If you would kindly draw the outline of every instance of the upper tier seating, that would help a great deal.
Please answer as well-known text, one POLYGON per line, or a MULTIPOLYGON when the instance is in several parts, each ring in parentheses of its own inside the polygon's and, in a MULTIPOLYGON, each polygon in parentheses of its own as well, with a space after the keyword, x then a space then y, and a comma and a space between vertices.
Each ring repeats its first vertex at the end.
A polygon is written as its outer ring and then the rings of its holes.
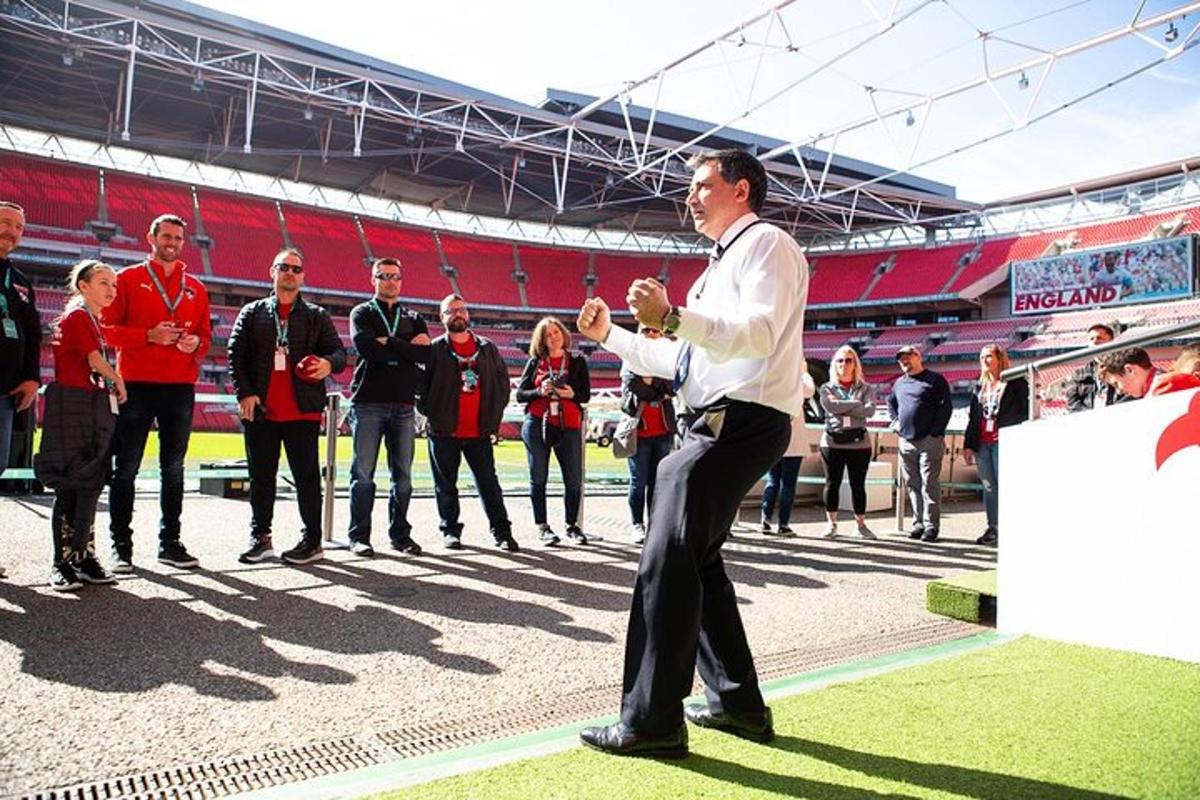
MULTIPOLYGON (((180 217, 187 223, 189 235, 196 232, 191 188, 186 185, 105 170, 105 192, 109 221, 119 226, 124 235, 143 241, 152 220, 162 214, 172 214, 180 217)), ((182 257, 187 262, 194 262, 194 269, 199 269, 200 259, 193 249, 187 248, 182 257)))
POLYGON ((808 300, 809 304, 840 303, 851 303, 859 300, 873 277, 876 267, 888 257, 887 253, 874 252, 863 254, 826 254, 808 257, 814 269, 809 286, 808 300))
POLYGON ((27 222, 41 226, 79 232, 84 231, 86 222, 97 218, 99 189, 97 169, 54 161, 16 155, 0 150, 0 197, 17 202, 25 209, 27 222))
POLYGON ((456 268, 459 286, 469 305, 486 304, 521 308, 520 288, 512 276, 514 269, 513 244, 488 240, 473 239, 442 233, 439 237, 447 263, 456 268))
POLYGON ((526 295, 530 306, 535 308, 578 309, 587 297, 586 277, 588 270, 588 257, 585 251, 529 246, 520 246, 521 265, 528 278, 526 284, 526 295))
POLYGON ((206 232, 213 242, 210 258, 215 275, 251 281, 266 282, 270 280, 270 269, 274 257, 284 245, 283 237, 275 202, 259 198, 204 189, 199 189, 198 194, 201 215, 206 232))
MULTIPOLYGON (((398 227, 362 218, 363 229, 372 255, 376 258, 391 257, 399 259, 402 265, 402 296, 425 299, 440 300, 452 291, 452 286, 441 270, 441 263, 432 231, 398 227)), ((370 282, 363 282, 358 289, 364 291, 370 290, 370 282)), ((470 291, 464 287, 464 292, 470 291)))
POLYGON ((633 281, 649 277, 657 278, 662 271, 663 259, 659 256, 639 256, 596 253, 593 257, 593 271, 598 280, 595 289, 595 295, 604 299, 611 308, 622 310, 626 308, 626 297, 628 288, 633 281))
POLYGON ((286 204, 283 209, 285 223, 292 243, 302 251, 305 270, 305 284, 309 286, 363 292, 371 291, 370 272, 364 261, 366 254, 353 219, 348 215, 332 213, 286 204))
POLYGON ((867 299, 874 300, 935 295, 941 293, 946 283, 958 268, 960 259, 974 248, 973 244, 959 244, 919 250, 905 250, 898 253, 892 269, 881 277, 867 299))

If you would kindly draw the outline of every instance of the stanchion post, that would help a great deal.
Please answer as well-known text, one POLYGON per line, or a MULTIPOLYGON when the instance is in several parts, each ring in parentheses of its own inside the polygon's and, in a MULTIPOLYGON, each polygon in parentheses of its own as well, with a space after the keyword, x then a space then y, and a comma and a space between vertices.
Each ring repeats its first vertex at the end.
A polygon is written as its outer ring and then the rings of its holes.
POLYGON ((580 479, 581 483, 580 492, 580 501, 576 523, 580 529, 585 529, 583 524, 586 496, 586 467, 587 437, 589 429, 589 415, 587 405, 581 405, 581 428, 580 479))
POLYGON ((1037 374, 1036 365, 1032 362, 1027 365, 1026 369, 1028 388, 1028 420, 1036 420, 1038 407, 1037 402, 1038 395, 1037 374))
POLYGON ((895 512, 896 531, 904 532, 903 522, 905 510, 906 483, 901 469, 899 461, 897 461, 895 512))
POLYGON ((323 535, 324 542, 328 543, 332 541, 333 535, 334 504, 335 498, 337 442, 341 396, 340 392, 332 392, 327 395, 327 403, 325 411, 326 437, 324 480, 323 535))

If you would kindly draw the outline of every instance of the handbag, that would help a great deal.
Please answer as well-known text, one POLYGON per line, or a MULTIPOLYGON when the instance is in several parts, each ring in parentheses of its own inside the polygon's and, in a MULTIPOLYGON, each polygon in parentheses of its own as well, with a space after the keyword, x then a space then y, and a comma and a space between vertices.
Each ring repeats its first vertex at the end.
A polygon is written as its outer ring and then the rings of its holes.
POLYGON ((636 454, 638 442, 638 432, 644 406, 639 402, 637 413, 634 417, 626 416, 619 422, 614 431, 612 441, 612 452, 615 458, 630 458, 636 454))
POLYGON ((850 428, 852 429, 827 430, 826 432, 830 439, 833 443, 842 445, 855 443, 863 441, 866 435, 866 428, 850 428))

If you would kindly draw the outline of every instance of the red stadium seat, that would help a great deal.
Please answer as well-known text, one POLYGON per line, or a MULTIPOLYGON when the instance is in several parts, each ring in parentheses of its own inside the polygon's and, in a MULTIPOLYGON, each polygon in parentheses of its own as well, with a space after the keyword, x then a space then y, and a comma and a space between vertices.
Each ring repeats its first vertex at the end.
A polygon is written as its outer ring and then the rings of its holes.
POLYGON ((447 262, 456 268, 459 286, 469 305, 494 305, 514 307, 521 307, 520 289, 512 276, 514 267, 512 243, 489 240, 475 239, 440 233, 439 238, 447 262))
POLYGON ((526 296, 531 307, 546 309, 578 309, 587 297, 585 280, 588 270, 588 257, 585 251, 529 246, 524 244, 520 248, 521 265, 528 278, 526 284, 526 296))
POLYGON ((274 257, 283 246, 283 236, 274 202, 260 198, 201 189, 198 193, 201 217, 207 233, 214 241, 210 255, 214 274, 225 277, 260 282, 270 281, 269 271, 274 257))
POLYGON ((304 253, 305 285, 367 293, 372 292, 369 270, 364 260, 366 254, 352 216, 285 204, 283 211, 285 223, 291 242, 304 253))
POLYGON ((407 228, 370 220, 362 219, 363 229, 372 254, 375 258, 390 257, 399 259, 402 265, 402 296, 439 301, 452 291, 452 286, 441 270, 441 263, 432 232, 414 228, 407 228))

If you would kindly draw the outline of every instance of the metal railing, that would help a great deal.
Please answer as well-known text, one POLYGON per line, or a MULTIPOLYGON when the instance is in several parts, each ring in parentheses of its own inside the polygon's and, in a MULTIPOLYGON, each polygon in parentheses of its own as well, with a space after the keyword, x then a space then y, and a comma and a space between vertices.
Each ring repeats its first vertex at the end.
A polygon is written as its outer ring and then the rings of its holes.
POLYGON ((1142 333, 1122 336, 1108 342, 1040 359, 1018 367, 1013 367, 1001 373, 1001 380, 1008 380, 1025 375, 1029 384, 1029 406, 1028 419, 1033 420, 1038 418, 1037 372, 1044 368, 1072 362, 1092 359, 1109 352, 1156 343, 1192 333, 1200 333, 1200 319, 1154 329, 1142 333))

